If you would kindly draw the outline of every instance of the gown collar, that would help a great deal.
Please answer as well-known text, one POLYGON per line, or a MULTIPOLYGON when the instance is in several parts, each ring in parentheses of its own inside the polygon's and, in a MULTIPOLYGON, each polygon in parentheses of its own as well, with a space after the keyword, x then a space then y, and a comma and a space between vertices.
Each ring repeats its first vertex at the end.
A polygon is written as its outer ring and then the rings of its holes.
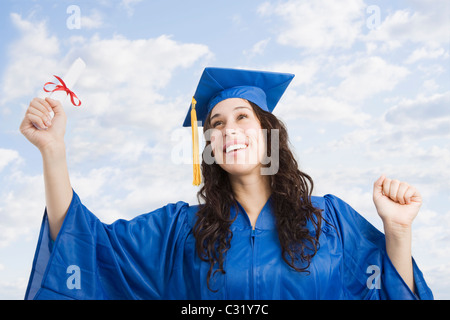
MULTIPOLYGON (((276 223, 273 211, 272 204, 272 197, 269 198, 260 212, 256 221, 255 228, 257 230, 271 230, 276 228, 276 223)), ((252 229, 251 223, 247 214, 245 210, 240 203, 236 200, 237 206, 237 212, 236 211, 236 207, 231 207, 231 217, 235 217, 237 213, 237 217, 233 223, 232 228, 237 229, 252 229)))

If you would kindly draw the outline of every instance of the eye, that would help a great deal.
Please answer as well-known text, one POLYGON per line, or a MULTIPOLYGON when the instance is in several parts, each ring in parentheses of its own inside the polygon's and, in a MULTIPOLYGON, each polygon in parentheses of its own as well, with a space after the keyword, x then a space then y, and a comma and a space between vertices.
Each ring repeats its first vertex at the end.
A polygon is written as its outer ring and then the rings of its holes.
POLYGON ((244 113, 240 114, 239 114, 237 118, 239 120, 243 119, 248 118, 248 115, 244 113))
POLYGON ((212 123, 212 127, 215 128, 223 123, 223 122, 219 120, 217 121, 216 121, 212 123))

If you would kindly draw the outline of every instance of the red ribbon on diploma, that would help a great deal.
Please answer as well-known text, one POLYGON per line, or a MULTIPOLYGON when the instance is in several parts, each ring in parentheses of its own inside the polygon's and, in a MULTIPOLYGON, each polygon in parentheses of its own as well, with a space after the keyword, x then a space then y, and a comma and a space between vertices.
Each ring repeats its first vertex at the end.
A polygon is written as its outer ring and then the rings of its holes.
POLYGON ((70 97, 71 101, 74 106, 80 106, 81 104, 81 102, 74 92, 69 89, 61 78, 55 75, 53 76, 62 84, 56 84, 52 82, 48 82, 44 84, 43 90, 46 92, 63 91, 65 91, 70 97), (48 85, 55 85, 55 88, 52 90, 47 90, 46 87, 48 85), (75 99, 78 100, 78 103, 75 103, 75 99))

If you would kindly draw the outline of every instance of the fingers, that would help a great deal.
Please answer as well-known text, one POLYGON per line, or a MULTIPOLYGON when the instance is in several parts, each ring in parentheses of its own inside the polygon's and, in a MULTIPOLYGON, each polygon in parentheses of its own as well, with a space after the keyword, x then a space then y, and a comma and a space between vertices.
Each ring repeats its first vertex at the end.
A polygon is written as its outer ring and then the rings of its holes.
POLYGON ((421 203, 422 201, 421 195, 420 194, 417 190, 417 189, 412 186, 408 186, 410 187, 406 190, 404 197, 407 202, 407 204, 410 204, 412 202, 416 202, 421 203))
POLYGON ((384 175, 381 175, 375 182, 373 186, 373 201, 376 203, 379 198, 383 197, 383 191, 382 193, 383 183, 385 179, 386 179, 384 175))
POLYGON ((407 183, 401 182, 400 181, 398 188, 396 196, 397 197, 397 201, 401 204, 409 204, 410 202, 410 198, 406 196, 406 190, 407 192, 408 188, 412 188, 407 183))
POLYGON ((55 100, 48 97, 45 100, 51 108, 51 112, 53 112, 56 114, 64 112, 60 101, 59 100, 55 100))
POLYGON ((30 103, 30 107, 32 107, 42 112, 43 113, 48 113, 52 111, 52 109, 50 105, 46 100, 39 98, 34 98, 30 103))
POLYGON ((29 107, 26 113, 26 117, 30 121, 39 129, 47 129, 51 124, 51 118, 50 113, 52 109, 50 105, 46 100, 39 98, 34 98, 30 103, 29 107))
POLYGON ((385 175, 381 175, 374 184, 374 191, 378 193, 380 193, 382 192, 382 188, 384 180, 386 179, 385 175))
POLYGON ((387 196, 393 200, 395 200, 398 189, 400 182, 397 180, 392 180, 388 178, 386 178, 383 184, 383 194, 387 196))
POLYGON ((398 180, 393 180, 386 178, 383 182, 382 187, 382 191, 384 195, 388 197, 392 200, 403 205, 405 204, 409 204, 412 202, 412 198, 419 194, 414 187, 409 185, 408 183, 402 182, 398 180))

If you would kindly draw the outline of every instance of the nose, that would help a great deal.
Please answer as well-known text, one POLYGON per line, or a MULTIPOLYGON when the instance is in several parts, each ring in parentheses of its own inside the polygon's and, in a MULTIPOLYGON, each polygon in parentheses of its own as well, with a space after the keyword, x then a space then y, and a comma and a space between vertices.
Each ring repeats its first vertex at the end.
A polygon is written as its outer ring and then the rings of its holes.
POLYGON ((232 137, 236 136, 238 133, 240 129, 238 125, 234 122, 227 122, 225 128, 225 136, 232 137))

